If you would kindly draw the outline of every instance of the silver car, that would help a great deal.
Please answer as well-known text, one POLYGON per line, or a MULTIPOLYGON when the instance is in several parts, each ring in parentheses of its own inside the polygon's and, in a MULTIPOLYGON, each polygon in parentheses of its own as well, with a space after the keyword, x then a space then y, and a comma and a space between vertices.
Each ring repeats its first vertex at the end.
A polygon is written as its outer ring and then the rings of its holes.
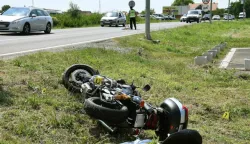
POLYGON ((10 8, 1 15, 0 16, 0 32, 20 32, 24 34, 29 34, 30 32, 39 31, 43 31, 48 34, 50 33, 53 26, 53 22, 51 16, 45 11, 41 9, 32 7, 13 7, 11 8, 10 8))
POLYGON ((126 16, 121 12, 109 12, 105 14, 106 15, 102 17, 100 21, 101 23, 102 28, 103 26, 107 25, 111 26, 114 25, 118 27, 119 25, 123 25, 125 28, 126 22, 126 16))

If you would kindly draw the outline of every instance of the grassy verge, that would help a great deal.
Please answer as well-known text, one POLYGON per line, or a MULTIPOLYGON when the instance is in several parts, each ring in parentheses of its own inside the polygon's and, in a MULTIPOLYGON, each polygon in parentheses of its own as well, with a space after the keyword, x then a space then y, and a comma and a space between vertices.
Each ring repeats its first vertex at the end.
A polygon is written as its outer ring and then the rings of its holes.
MULTIPOLYGON (((247 144, 250 140, 250 91, 250 76, 239 77, 235 75, 236 70, 224 70, 218 69, 216 65, 231 47, 250 47, 249 35, 245 35, 246 31, 250 32, 250 20, 245 21, 225 22, 214 22, 212 26, 208 23, 197 24, 180 28, 155 32, 152 33, 152 38, 161 40, 161 44, 153 44, 150 42, 142 39, 143 35, 138 35, 112 40, 122 47, 128 47, 133 49, 129 53, 123 53, 116 51, 101 49, 92 49, 76 50, 57 53, 44 52, 22 57, 8 61, 0 61, 0 143, 111 143, 119 143, 133 138, 124 133, 113 136, 108 135, 104 130, 97 126, 95 121, 91 119, 86 115, 82 114, 82 105, 80 96, 70 95, 60 83, 61 75, 64 70, 69 66, 76 63, 86 63, 98 69, 103 74, 116 79, 123 78, 130 82, 134 80, 136 85, 140 86, 148 83, 152 85, 152 90, 147 93, 143 93, 146 100, 154 104, 158 104, 168 97, 176 97, 189 108, 190 112, 189 128, 198 130, 202 135, 205 143, 211 143, 220 144, 224 143, 241 144, 247 144), (213 63, 203 67, 198 67, 193 65, 193 58, 223 41, 228 42, 228 49, 223 52, 213 63), (230 112, 231 118, 229 121, 221 118, 224 112, 230 112), (142 48, 142 54, 138 55, 138 48, 142 48)), ((154 132, 148 131, 145 135, 152 137, 154 132)))

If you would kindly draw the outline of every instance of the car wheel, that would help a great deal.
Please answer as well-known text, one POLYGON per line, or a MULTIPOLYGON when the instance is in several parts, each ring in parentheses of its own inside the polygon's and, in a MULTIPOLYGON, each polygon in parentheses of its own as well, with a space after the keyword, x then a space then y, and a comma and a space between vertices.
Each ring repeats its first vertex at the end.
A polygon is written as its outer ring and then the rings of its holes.
POLYGON ((26 23, 23 28, 22 34, 25 34, 26 35, 30 33, 30 25, 27 23, 26 23))
POLYGON ((126 25, 126 21, 124 24, 123 22, 123 27, 127 26, 126 25))
POLYGON ((119 23, 119 21, 118 21, 115 26, 118 27, 119 23))
POLYGON ((201 21, 197 20, 197 24, 198 23, 201 21))
POLYGON ((112 25, 109 25, 110 28, 112 25))
POLYGON ((188 21, 185 22, 188 23, 188 21))
POLYGON ((101 27, 104 27, 104 25, 101 25, 101 27))
POLYGON ((51 32, 51 24, 49 22, 46 26, 46 30, 44 31, 46 34, 50 34, 51 32))

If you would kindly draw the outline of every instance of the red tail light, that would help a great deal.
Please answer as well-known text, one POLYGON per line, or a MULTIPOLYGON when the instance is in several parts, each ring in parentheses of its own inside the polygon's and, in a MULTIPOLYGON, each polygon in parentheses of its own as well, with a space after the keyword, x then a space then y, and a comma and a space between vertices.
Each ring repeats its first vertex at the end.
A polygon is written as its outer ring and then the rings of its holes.
POLYGON ((185 106, 184 105, 182 109, 186 110, 185 111, 185 121, 188 121, 188 108, 185 106))

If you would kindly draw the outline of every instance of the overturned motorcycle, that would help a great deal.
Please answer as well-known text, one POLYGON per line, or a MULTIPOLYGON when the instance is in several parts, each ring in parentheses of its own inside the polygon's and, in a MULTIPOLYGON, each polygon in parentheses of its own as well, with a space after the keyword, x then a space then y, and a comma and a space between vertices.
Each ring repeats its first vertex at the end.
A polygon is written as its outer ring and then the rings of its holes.
MULTIPOLYGON (((188 122, 188 109, 180 103, 177 99, 173 98, 169 98, 162 102, 159 107, 153 106, 143 100, 140 94, 137 90, 138 86, 137 88, 134 84, 129 85, 123 80, 114 80, 109 78, 105 76, 100 75, 99 72, 87 65, 73 65, 64 72, 63 77, 63 84, 69 91, 74 92, 81 93, 85 99, 84 108, 87 114, 92 117, 99 120, 100 123, 107 128, 110 132, 114 132, 118 128, 132 128, 136 130, 137 134, 139 134, 141 130, 155 130, 157 136, 159 136, 159 140, 162 141, 166 139, 169 135, 187 128, 188 122)), ((151 87, 147 85, 142 89, 145 91, 149 91, 151 87)))

